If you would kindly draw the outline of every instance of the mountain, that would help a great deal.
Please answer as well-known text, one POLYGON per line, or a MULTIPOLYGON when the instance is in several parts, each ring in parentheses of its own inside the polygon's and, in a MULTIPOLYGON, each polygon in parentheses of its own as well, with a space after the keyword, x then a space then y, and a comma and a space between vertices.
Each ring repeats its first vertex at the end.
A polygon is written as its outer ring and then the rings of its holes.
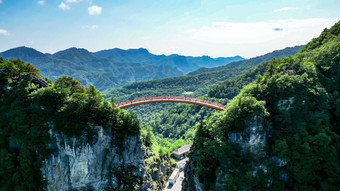
POLYGON ((29 62, 38 68, 43 76, 47 77, 54 81, 59 77, 66 75, 67 76, 71 76, 80 81, 84 86, 93 85, 101 91, 112 88, 121 86, 125 84, 137 81, 143 81, 153 79, 157 79, 182 75, 182 73, 175 66, 167 65, 162 65, 158 66, 150 64, 117 62, 103 58, 94 56, 94 55, 85 49, 73 48, 68 49, 52 54, 44 54, 32 48, 24 47, 19 47, 17 48, 11 49, 4 52, 0 53, 0 57, 7 59, 15 58, 24 60, 25 62, 29 62))
MULTIPOLYGON (((239 62, 231 63, 235 66, 231 69, 226 69, 216 72, 204 73, 192 76, 184 76, 157 80, 153 80, 145 82, 138 82, 126 85, 122 87, 106 92, 106 99, 114 97, 117 102, 146 97, 157 96, 182 96, 195 97, 204 96, 203 99, 206 99, 224 104, 227 104, 230 99, 237 95, 244 86, 256 79, 256 75, 260 74, 264 74, 267 64, 266 59, 270 59, 275 55, 279 56, 283 54, 287 56, 293 56, 297 53, 294 51, 287 51, 287 49, 280 50, 261 56, 263 63, 253 67, 254 64, 243 64, 239 62), (189 93, 192 92, 192 94, 182 94, 185 92, 189 93)), ((151 127, 156 135, 174 141, 179 138, 192 139, 195 125, 199 121, 208 117, 215 110, 199 106, 184 104, 164 103, 141 105, 127 109, 137 114, 139 118, 145 124, 151 127)), ((248 63, 258 63, 259 58, 256 58, 247 60, 248 63)))
MULTIPOLYGON (((160 190, 165 187, 167 179, 177 165, 170 156, 170 151, 166 151, 154 141, 152 132, 142 128, 134 115, 115 107, 108 101, 103 99, 102 94, 92 86, 85 87, 77 81, 70 77, 59 78, 53 83, 49 83, 49 87, 41 88, 32 84, 32 78, 41 79, 39 72, 34 66, 17 59, 7 60, 0 59, 0 173, 0 182, 0 190, 34 190, 38 191, 45 190, 135 190, 143 191, 152 190, 160 190), (153 150, 152 146, 158 148, 153 150)), ((63 57, 63 52, 58 55, 63 57)), ((75 51, 75 55, 81 51, 75 51)))
POLYGON ((247 71, 243 74, 232 79, 229 79, 223 82, 214 85, 210 87, 207 95, 211 98, 226 99, 231 99, 238 95, 242 88, 252 82, 256 79, 257 75, 263 75, 265 72, 268 62, 264 62, 247 71))
POLYGON ((288 47, 284 49, 280 50, 277 50, 267 54, 260 56, 255 57, 247 60, 237 61, 239 62, 234 62, 230 64, 212 68, 201 68, 195 71, 189 73, 186 75, 195 75, 205 73, 218 71, 227 69, 231 69, 236 68, 241 66, 245 67, 249 67, 255 66, 263 62, 269 61, 275 58, 281 58, 289 56, 294 55, 301 50, 304 46, 305 45, 299 45, 301 46, 288 47))
MULTIPOLYGON (((255 81, 244 87, 238 95, 228 103, 225 112, 216 112, 206 120, 198 124, 194 142, 191 148, 190 161, 185 172, 186 179, 183 184, 186 190, 308 190, 339 190, 340 168, 339 170, 340 136, 340 83, 340 21, 330 29, 325 29, 319 37, 314 39, 293 57, 274 59, 267 63, 263 76, 257 76, 255 81)), ((223 91, 213 91, 219 96, 232 96, 223 93, 223 91)), ((227 83, 218 86, 215 88, 226 88, 227 83)))
MULTIPOLYGON (((179 139, 190 140, 194 139, 195 125, 203 119, 207 119, 215 110, 208 108, 195 105, 185 104, 176 104, 170 105, 158 104, 160 105, 144 106, 130 108, 141 118, 144 124, 148 125, 152 128, 155 135, 165 138, 171 141, 175 141, 179 139), (150 110, 153 112, 148 112, 150 110)), ((268 62, 265 62, 247 71, 243 74, 236 77, 214 85, 209 88, 208 94, 200 98, 220 103, 225 105, 240 92, 243 87, 255 80, 257 75, 264 75, 268 62)))
POLYGON ((75 48, 71 48, 60 51, 54 54, 42 53, 32 48, 24 47, 18 47, 0 53, 0 57, 7 59, 21 59, 26 62, 30 62, 40 70, 42 75, 47 77, 54 81, 58 78, 64 75, 71 76, 78 80, 86 86, 93 85, 101 91, 122 86, 128 83, 148 80, 179 76, 203 66, 208 67, 212 67, 227 64, 233 61, 244 60, 239 56, 227 58, 218 58, 214 59, 207 56, 199 57, 189 57, 177 55, 172 55, 168 56, 162 55, 155 55, 150 53, 145 48, 124 50, 118 48, 91 53, 85 49, 75 48))
MULTIPOLYGON (((210 86, 235 77, 242 74, 246 71, 259 64, 263 62, 269 61, 274 58, 279 58, 285 56, 293 56, 304 46, 299 46, 291 48, 286 48, 282 50, 277 50, 267 54, 247 60, 229 63, 227 65, 214 68, 211 68, 212 72, 203 72, 193 76, 191 72, 188 75, 184 76, 141 82, 137 82, 126 85, 120 88, 115 89, 105 92, 107 98, 114 96, 117 101, 124 101, 143 97, 158 96, 178 96, 183 95, 182 93, 186 91, 188 92, 192 92, 192 94, 187 96, 196 97, 202 96, 207 93, 210 86)), ((195 59, 194 57, 189 59, 195 59)), ((210 59, 208 58, 203 58, 204 59, 210 59)))
POLYGON ((109 59, 113 61, 120 62, 137 63, 159 65, 168 65, 175 66, 181 71, 185 74, 201 67, 207 67, 209 68, 228 64, 235 61, 244 60, 241 56, 212 58, 208 56, 196 57, 189 56, 185 56, 174 54, 168 56, 162 55, 156 55, 149 52, 145 48, 124 50, 116 48, 113 49, 104 50, 96 52, 92 54, 98 57, 109 59))

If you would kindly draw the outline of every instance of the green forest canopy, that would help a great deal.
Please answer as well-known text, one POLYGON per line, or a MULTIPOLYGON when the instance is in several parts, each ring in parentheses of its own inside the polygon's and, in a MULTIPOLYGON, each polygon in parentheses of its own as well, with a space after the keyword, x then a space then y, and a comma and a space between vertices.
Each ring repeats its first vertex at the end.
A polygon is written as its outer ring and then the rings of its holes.
POLYGON ((192 157, 196 175, 204 185, 205 190, 216 190, 217 177, 221 178, 223 190, 339 190, 340 166, 339 156, 340 152, 340 94, 340 21, 330 29, 325 30, 318 38, 314 39, 301 50, 296 56, 272 60, 266 66, 266 73, 262 76, 257 76, 257 80, 247 86, 228 104, 226 112, 217 112, 198 127, 193 146, 194 150, 192 157), (250 122, 255 119, 262 121, 263 133, 266 138, 264 151, 253 151, 242 149, 239 144, 229 142, 229 133, 243 133, 248 127, 250 122), (280 163, 274 162, 275 157, 280 163))

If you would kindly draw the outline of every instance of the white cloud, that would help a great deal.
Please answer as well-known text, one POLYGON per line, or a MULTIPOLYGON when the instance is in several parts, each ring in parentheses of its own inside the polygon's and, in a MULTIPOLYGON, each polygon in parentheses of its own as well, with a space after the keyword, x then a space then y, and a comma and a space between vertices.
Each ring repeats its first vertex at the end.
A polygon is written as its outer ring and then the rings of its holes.
POLYGON ((98 28, 98 26, 96 25, 85 25, 80 28, 85 29, 90 29, 94 30, 98 28))
MULTIPOLYGON (((230 53, 239 54, 246 57, 250 57, 263 54, 273 50, 291 46, 305 44, 314 38, 319 36, 324 28, 329 28, 337 22, 340 18, 333 19, 315 18, 309 19, 299 19, 279 20, 267 22, 253 22, 249 23, 243 22, 235 22, 217 21, 210 24, 196 29, 192 29, 184 32, 182 34, 183 39, 188 43, 204 44, 208 47, 221 47, 221 51, 230 53)), ((206 53, 210 55, 216 54, 216 52, 206 53)))
MULTIPOLYGON (((0 30, 0 35, 7 36, 11 35, 10 34, 7 30, 1 29, 0 30)), ((0 1, 1 3, 1 0, 0 1)))
POLYGON ((310 38, 318 36, 318 34, 323 28, 332 26, 338 19, 329 19, 316 18, 312 19, 305 19, 297 20, 299 19, 280 20, 267 22, 240 23, 220 21, 212 22, 210 26, 205 26, 200 29, 195 29, 188 31, 192 36, 194 38, 198 40, 207 41, 217 43, 231 43, 235 44, 250 43, 258 43, 265 42, 277 39, 290 37, 291 38, 297 37, 298 42, 303 39, 310 38), (276 32, 280 30, 280 33, 276 32))
POLYGON ((0 0, 0 4, 2 4, 2 0, 0 0))
POLYGON ((288 11, 297 10, 297 8, 290 8, 286 7, 288 8, 281 8, 273 10, 275 12, 279 12, 288 11))
POLYGON ((98 6, 92 5, 94 6, 89 7, 88 10, 89 15, 100 15, 102 12, 102 8, 98 6))
POLYGON ((62 10, 65 11, 70 9, 70 7, 66 4, 63 2, 62 1, 58 7, 62 10))
POLYGON ((41 0, 37 2, 39 5, 45 5, 45 1, 43 0, 41 0))
POLYGON ((90 0, 66 0, 67 3, 73 3, 86 2, 90 0))

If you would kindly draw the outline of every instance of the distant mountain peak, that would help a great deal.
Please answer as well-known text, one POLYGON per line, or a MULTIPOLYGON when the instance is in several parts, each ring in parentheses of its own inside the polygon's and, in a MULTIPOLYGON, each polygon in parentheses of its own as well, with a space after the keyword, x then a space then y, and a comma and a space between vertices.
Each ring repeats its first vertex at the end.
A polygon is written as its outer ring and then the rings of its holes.
POLYGON ((11 58, 15 58, 20 57, 18 58, 24 59, 28 56, 33 56, 38 57, 47 56, 44 53, 40 52, 33 48, 24 46, 20 46, 20 47, 13 48, 3 52, 0 54, 4 57, 11 58))
POLYGON ((54 55, 59 56, 57 55, 61 56, 59 55, 69 54, 84 55, 91 55, 91 53, 87 50, 83 48, 80 48, 73 47, 63 50, 57 52, 52 55, 54 55))
POLYGON ((40 52, 35 49, 31 47, 22 46, 18 46, 20 47, 13 48, 6 51, 4 52, 11 51, 18 51, 16 50, 23 51, 31 51, 40 52))
POLYGON ((145 48, 139 48, 138 50, 142 52, 149 53, 151 53, 145 48))
POLYGON ((80 48, 72 47, 55 53, 52 55, 56 58, 68 60, 70 60, 74 62, 85 61, 94 59, 94 56, 87 50, 83 48, 80 48))
POLYGON ((72 47, 70 48, 56 52, 55 54, 62 52, 76 52, 85 53, 89 53, 89 51, 83 48, 72 47))

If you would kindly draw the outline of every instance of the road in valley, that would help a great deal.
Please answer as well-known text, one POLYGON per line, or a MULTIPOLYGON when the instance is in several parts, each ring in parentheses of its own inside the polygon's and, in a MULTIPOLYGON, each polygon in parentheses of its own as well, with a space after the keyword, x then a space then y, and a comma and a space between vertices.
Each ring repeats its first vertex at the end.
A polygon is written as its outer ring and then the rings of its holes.
MULTIPOLYGON (((173 186, 170 186, 168 181, 167 183, 166 186, 164 189, 164 191, 181 191, 182 189, 182 185, 183 179, 180 178, 183 177, 184 177, 184 171, 181 171, 179 177, 178 176, 177 180, 173 186)), ((186 161, 186 159, 185 159, 178 161, 175 162, 179 165, 181 165, 179 164, 186 161)))

